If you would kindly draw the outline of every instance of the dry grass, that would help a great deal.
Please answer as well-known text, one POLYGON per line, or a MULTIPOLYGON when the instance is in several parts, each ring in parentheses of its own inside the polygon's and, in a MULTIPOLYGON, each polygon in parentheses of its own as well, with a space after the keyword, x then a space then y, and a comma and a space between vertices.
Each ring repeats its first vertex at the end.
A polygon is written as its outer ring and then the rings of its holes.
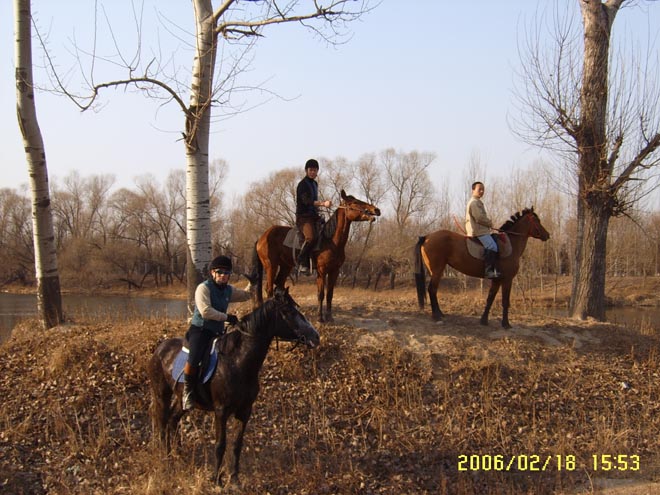
MULTIPOLYGON (((503 334, 493 321, 487 329, 476 324, 482 301, 465 292, 442 304, 449 315, 443 325, 435 325, 416 310, 411 291, 379 292, 341 289, 336 295, 336 325, 321 325, 322 345, 315 353, 274 345, 262 371, 262 389, 249 425, 242 460, 243 486, 230 491, 249 494, 500 494, 603 493, 604 479, 644 485, 660 480, 660 406, 658 332, 649 321, 636 331, 594 322, 580 323, 513 311, 514 330, 503 334), (593 470, 592 454, 639 455, 640 470, 620 472, 593 470), (469 469, 469 461, 492 462, 498 454, 506 464, 490 471, 469 469), (467 456, 466 471, 458 470, 462 456, 467 456)), ((184 446, 167 458, 152 441, 144 366, 158 339, 184 333, 183 321, 137 320, 128 323, 96 322, 65 326, 45 332, 33 332, 24 324, 0 350, 0 392, 4 398, 0 416, 0 493, 33 494, 209 494, 222 492, 209 481, 213 459, 212 419, 197 410, 184 420, 184 446)), ((298 285, 296 296, 309 316, 314 313, 315 296, 298 285)))

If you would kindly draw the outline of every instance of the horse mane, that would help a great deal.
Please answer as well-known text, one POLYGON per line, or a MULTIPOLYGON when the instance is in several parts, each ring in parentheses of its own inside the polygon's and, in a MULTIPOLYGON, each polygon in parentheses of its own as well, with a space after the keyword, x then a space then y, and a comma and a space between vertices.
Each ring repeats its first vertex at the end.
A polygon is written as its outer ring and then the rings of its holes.
POLYGON ((228 353, 237 348, 242 338, 243 334, 254 336, 258 334, 257 329, 265 324, 272 319, 272 312, 275 308, 276 302, 272 299, 268 299, 259 307, 251 313, 241 319, 238 323, 239 331, 233 331, 225 334, 219 343, 219 348, 221 352, 228 353))
POLYGON ((326 223, 324 224, 322 233, 325 238, 331 239, 336 231, 338 220, 337 220, 339 209, 338 207, 333 213, 326 223))
POLYGON ((534 210, 532 206, 531 208, 526 208, 521 211, 514 214, 501 226, 499 230, 504 231, 508 231, 512 230, 515 225, 519 220, 525 216, 530 213, 534 214, 534 210))

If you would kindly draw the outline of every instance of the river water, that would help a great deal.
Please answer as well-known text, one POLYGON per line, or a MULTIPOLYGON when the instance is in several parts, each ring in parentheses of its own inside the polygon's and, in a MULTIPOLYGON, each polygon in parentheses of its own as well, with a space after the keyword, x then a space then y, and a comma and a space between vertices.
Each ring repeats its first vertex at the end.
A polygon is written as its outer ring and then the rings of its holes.
MULTIPOLYGON (((67 315, 87 319, 91 317, 100 318, 111 318, 117 321, 135 317, 139 315, 146 317, 165 317, 175 319, 183 319, 187 317, 186 300, 159 299, 146 297, 63 295, 63 306, 67 315)), ((0 344, 10 337, 12 328, 22 319, 35 316, 37 304, 36 295, 0 293, 0 344)), ((648 328, 660 329, 660 308, 610 308, 606 314, 608 321, 638 329, 643 325, 648 328)), ((567 311, 557 309, 548 311, 554 316, 565 316, 567 311)))
MULTIPOLYGON (((68 295, 63 295, 63 305, 66 315, 70 317, 87 319, 91 317, 102 318, 111 318, 115 320, 123 320, 141 315, 145 317, 165 317, 175 319, 179 318, 183 320, 187 317, 187 306, 185 300, 160 299, 144 297, 108 296, 68 295)), ((12 328, 22 319, 36 316, 37 300, 36 295, 0 293, 0 344, 10 337, 12 328)))

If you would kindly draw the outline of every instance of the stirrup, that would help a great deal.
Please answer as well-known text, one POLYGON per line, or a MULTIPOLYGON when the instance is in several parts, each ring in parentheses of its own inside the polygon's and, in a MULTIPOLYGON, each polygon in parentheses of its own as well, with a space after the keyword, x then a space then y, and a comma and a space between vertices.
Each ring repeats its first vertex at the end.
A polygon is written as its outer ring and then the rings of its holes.
POLYGON ((193 409, 194 407, 194 394, 192 389, 190 390, 186 390, 185 387, 182 396, 182 407, 183 411, 188 411, 193 409))

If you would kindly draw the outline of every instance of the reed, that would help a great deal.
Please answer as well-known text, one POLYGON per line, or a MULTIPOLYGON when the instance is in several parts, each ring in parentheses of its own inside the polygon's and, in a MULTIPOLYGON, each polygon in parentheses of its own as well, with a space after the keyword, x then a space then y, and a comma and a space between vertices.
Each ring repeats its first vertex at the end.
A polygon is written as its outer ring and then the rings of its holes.
MULTIPOLYGON (((455 315, 444 326, 429 326, 427 315, 420 316, 407 299, 393 297, 373 305, 366 291, 363 303, 341 307, 338 324, 321 326, 322 346, 312 353, 280 344, 270 352, 262 370, 262 388, 248 429, 242 458, 243 484, 235 493, 306 494, 362 493, 366 494, 597 493, 599 479, 624 478, 650 484, 660 478, 660 409, 658 333, 592 324, 577 327, 573 322, 521 317, 527 337, 510 336, 491 338, 497 327, 478 328, 467 298, 447 306, 455 315), (593 455, 639 456, 641 469, 615 472, 593 468, 593 455), (580 347, 567 339, 553 346, 536 337, 543 332, 559 337, 567 329, 577 335, 598 335, 598 344, 580 347), (372 317, 391 331, 368 330, 347 324, 352 319, 372 317), (516 460, 509 470, 493 468, 494 456, 516 460), (536 455, 543 462, 531 470, 536 455)), ((183 421, 177 448, 168 457, 152 440, 145 363, 159 339, 184 333, 185 322, 137 316, 129 322, 83 322, 43 332, 28 332, 0 347, 0 389, 5 403, 0 412, 0 473, 7 493, 89 494, 93 493, 132 494, 219 493, 210 480, 213 458, 213 422, 210 415, 195 411, 183 421)))

